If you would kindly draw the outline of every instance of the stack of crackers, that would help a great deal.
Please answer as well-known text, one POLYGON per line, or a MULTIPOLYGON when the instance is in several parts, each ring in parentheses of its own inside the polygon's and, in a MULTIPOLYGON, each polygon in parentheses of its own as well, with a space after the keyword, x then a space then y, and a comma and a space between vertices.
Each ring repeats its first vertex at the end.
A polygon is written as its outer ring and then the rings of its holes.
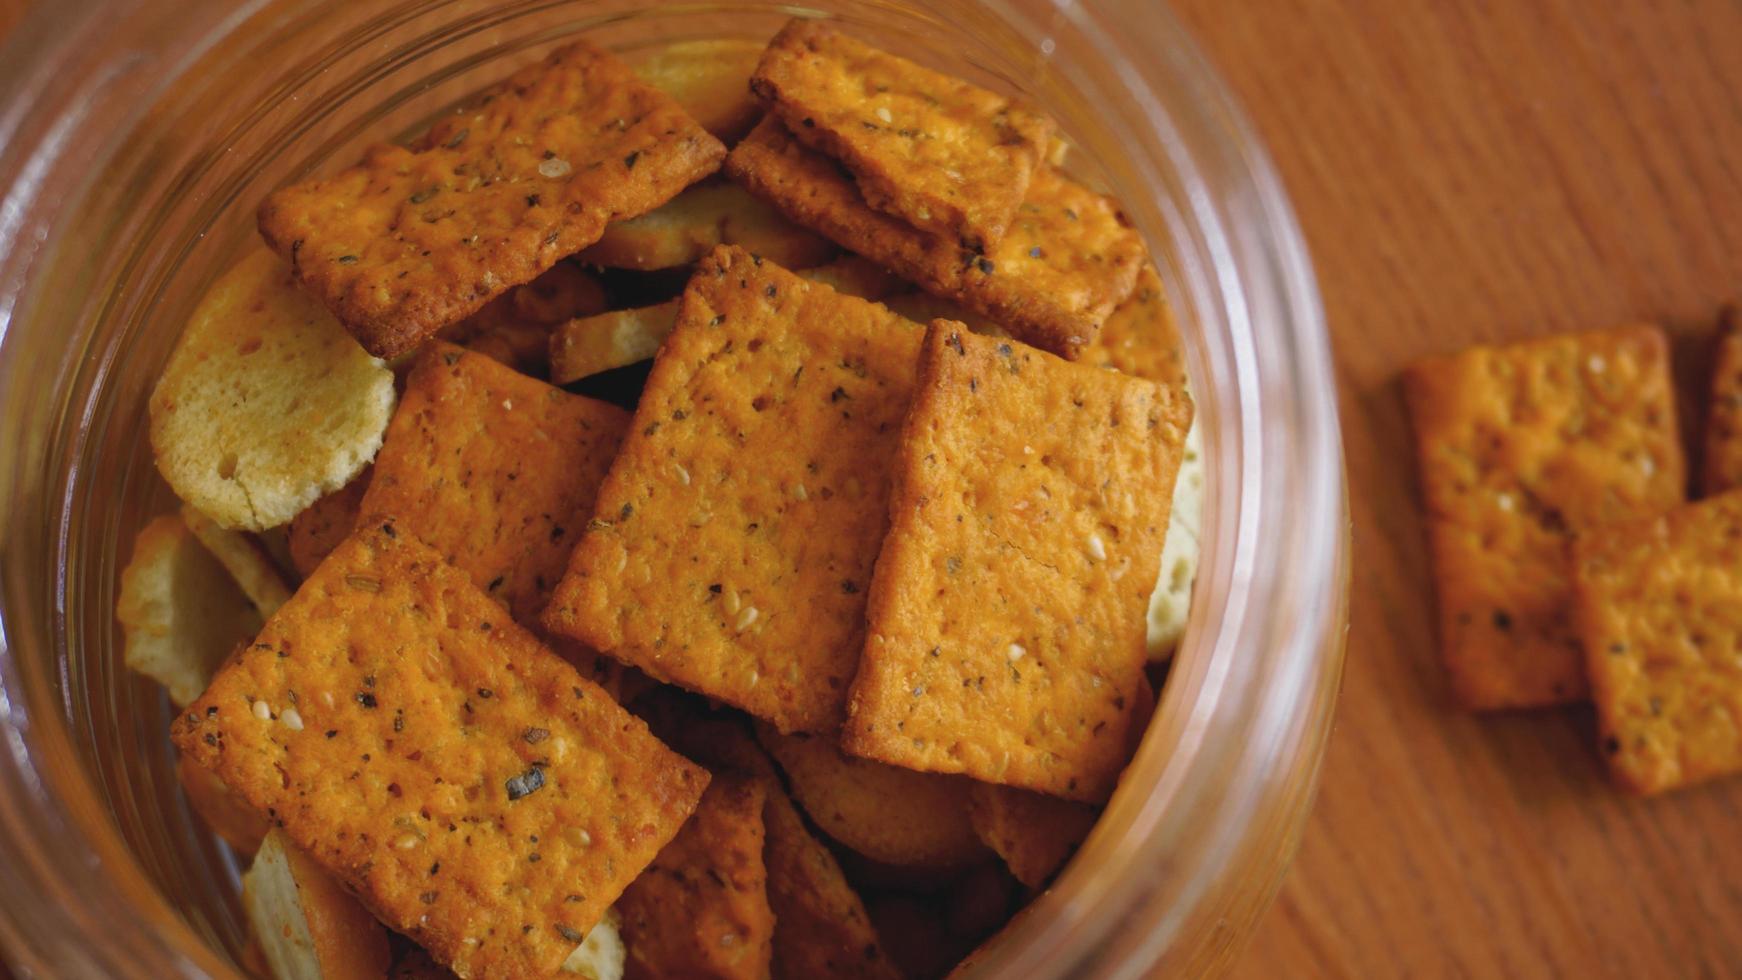
POLYGON ((1596 706, 1601 750, 1618 784, 1637 793, 1656 793, 1742 770, 1742 489, 1742 343, 1732 311, 1720 338, 1704 444, 1703 499, 1689 502, 1687 462, 1678 428, 1668 341, 1655 326, 1633 326, 1546 338, 1504 347, 1481 347, 1416 365, 1407 376, 1439 596, 1441 647, 1456 698, 1470 710, 1532 708, 1589 700, 1596 706))
POLYGON ((1053 122, 1029 105, 872 48, 818 21, 795 20, 770 41, 675 44, 635 69, 582 42, 561 48, 444 118, 410 146, 380 146, 354 167, 274 193, 258 211, 265 248, 223 275, 199 307, 152 398, 151 435, 161 472, 187 506, 143 531, 121 584, 128 662, 169 688, 188 801, 234 848, 258 855, 244 885, 258 971, 286 976, 924 976, 944 973, 1056 875, 1094 823, 1147 724, 1195 567, 1196 515, 1170 520, 1176 488, 1195 506, 1200 486, 1179 338, 1143 244, 1112 202, 1058 170, 1053 122))

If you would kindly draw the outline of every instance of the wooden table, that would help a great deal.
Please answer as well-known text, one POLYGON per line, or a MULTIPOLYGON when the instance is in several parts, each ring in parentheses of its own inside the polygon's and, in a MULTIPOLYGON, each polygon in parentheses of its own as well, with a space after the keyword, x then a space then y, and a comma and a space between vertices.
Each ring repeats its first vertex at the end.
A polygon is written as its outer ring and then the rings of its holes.
POLYGON ((1316 264, 1335 342, 1354 520, 1353 625, 1344 693, 1316 808, 1297 862, 1239 971, 1239 977, 1710 977, 1742 975, 1742 779, 1644 802, 1619 796, 1604 780, 1588 708, 1471 718, 1451 710, 1431 630, 1433 603, 1398 370, 1418 357, 1479 342, 1648 319, 1677 332, 1692 380, 1719 302, 1742 294, 1742 8, 1732 0, 1311 0, 1256 2, 1173 0, 1254 119, 1292 196, 1316 264))
MULTIPOLYGON (((1734 0, 1276 0, 1174 0, 1247 107, 1286 181, 1313 252, 1335 338, 1355 524, 1354 617, 1345 690, 1317 807, 1296 865, 1238 973, 1243 977, 1544 976, 1689 977, 1742 975, 1742 779, 1648 802, 1622 798, 1605 784, 1586 709, 1474 718, 1450 710, 1429 624, 1433 610, 1397 370, 1416 357, 1481 341, 1649 318, 1694 339, 1709 331, 1717 303, 1742 292, 1742 10, 1734 0)), ((0 37, 26 1, 0 0, 0 37)))

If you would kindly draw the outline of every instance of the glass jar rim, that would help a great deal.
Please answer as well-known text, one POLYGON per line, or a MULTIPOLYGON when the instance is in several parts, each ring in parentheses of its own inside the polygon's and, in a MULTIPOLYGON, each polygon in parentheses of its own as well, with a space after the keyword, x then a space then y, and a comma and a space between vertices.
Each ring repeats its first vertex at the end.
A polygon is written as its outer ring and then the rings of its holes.
MULTIPOLYGON (((1046 6, 1048 22, 1020 0, 987 0, 983 5, 1042 50, 1073 37, 1105 56, 1096 64, 1053 65, 1058 84, 1093 90, 1122 109, 1099 140, 1131 148, 1108 178, 1115 187, 1168 187, 1130 209, 1140 229, 1172 243, 1169 285, 1198 316, 1193 378, 1226 378, 1236 389, 1228 405, 1206 400, 1211 467, 1203 575, 1221 580, 1222 603, 1194 613, 1194 623, 1146 743, 1126 781, 1149 788, 1145 799, 1123 791, 1121 833, 1098 830, 1083 850, 1113 864, 1153 864, 1168 846, 1173 886, 1159 894, 1132 875, 1060 881, 1013 940, 992 945, 983 963, 988 972, 1016 962, 1043 973, 1140 961, 1190 925, 1219 861, 1251 840, 1267 767, 1313 719, 1304 691, 1340 661, 1339 623, 1346 586, 1346 523, 1334 382, 1322 312, 1304 245, 1278 180, 1231 98, 1169 14, 1133 3, 1046 6), (1182 801, 1219 819, 1185 821, 1182 801)), ((222 958, 201 947, 114 834, 100 795, 80 771, 59 771, 82 758, 67 727, 78 711, 42 695, 57 688, 20 650, 54 648, 68 583, 63 568, 27 567, 25 534, 41 534, 42 554, 66 558, 64 494, 79 475, 16 467, 0 488, 13 527, 0 566, 0 893, 56 896, 26 908, 0 907, 0 944, 59 973, 102 972, 101 965, 152 964, 187 973, 222 973, 222 958), (70 936, 121 938, 123 954, 69 948, 70 936), (26 515, 43 525, 19 534, 26 515)), ((96 128, 147 119, 152 96, 271 4, 194 1, 169 13, 145 0, 80 0, 57 7, 55 22, 35 11, 0 59, 0 450, 13 459, 48 459, 48 447, 89 421, 28 397, 44 380, 19 353, 22 333, 41 334, 39 280, 48 263, 70 261, 54 249, 66 217, 87 201, 101 174, 74 172, 72 160, 107 160, 126 134, 96 128), (154 63, 156 86, 135 94, 114 87, 142 57, 154 63)), ((55 391, 102 383, 83 366, 63 361, 48 383, 55 391)), ((332 0, 304 0, 304 15, 332 0)))

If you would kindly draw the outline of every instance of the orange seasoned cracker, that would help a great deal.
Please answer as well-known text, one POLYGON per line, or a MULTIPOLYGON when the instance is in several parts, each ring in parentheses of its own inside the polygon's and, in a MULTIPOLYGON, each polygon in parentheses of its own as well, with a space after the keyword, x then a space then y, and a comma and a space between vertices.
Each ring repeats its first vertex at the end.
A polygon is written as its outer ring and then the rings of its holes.
POLYGON ((1030 106, 861 43, 817 20, 794 19, 770 43, 749 84, 804 144, 840 160, 854 176, 866 203, 929 234, 981 253, 996 245, 1007 231, 1049 144, 1054 124, 1030 106))
POLYGON ((1413 421, 1439 607, 1440 649, 1457 701, 1473 710, 1533 707, 1583 699, 1588 689, 1579 643, 1570 618, 1571 585, 1568 544, 1576 533, 1675 506, 1685 495, 1685 465, 1676 426, 1667 342, 1655 327, 1637 326, 1544 338, 1500 348, 1482 347, 1415 365, 1404 378, 1413 421))
POLYGON ((839 724, 861 644, 865 593, 886 521, 886 474, 910 395, 920 330, 879 305, 845 296, 728 246, 702 263, 682 298, 678 326, 660 349, 626 441, 600 492, 597 506, 543 622, 553 632, 575 637, 658 678, 742 708, 784 730, 824 730, 839 724))
POLYGON ((621 891, 674 835, 701 795, 708 776, 653 738, 644 726, 516 625, 461 572, 386 518, 373 517, 332 554, 174 726, 176 746, 275 822, 387 924, 418 941, 461 976, 500 977, 553 973, 621 891))
POLYGON ((843 754, 832 737, 779 734, 765 725, 758 728, 758 738, 786 774, 792 796, 823 832, 840 844, 879 863, 902 868, 959 868, 988 856, 969 818, 970 780, 903 769, 843 754))
POLYGON ((1709 496, 1742 486, 1742 311, 1730 305, 1724 311, 1714 361, 1705 434, 1701 489, 1709 496))
POLYGON ((802 146, 772 117, 734 148, 726 163, 727 173, 779 207, 788 217, 881 264, 926 289, 957 300, 1032 345, 1074 358, 1117 304, 1131 294, 1145 253, 1140 237, 1127 226, 1113 203, 1049 169, 1037 172, 1009 230, 993 250, 982 256, 952 241, 927 235, 867 206, 852 183, 827 158, 802 146))
POLYGON ((971 791, 969 811, 974 829, 982 841, 1001 857, 1013 876, 1032 890, 1044 887, 1078 848, 1098 818, 1098 810, 1080 803, 1004 786, 976 783, 971 791))
POLYGON ((832 851, 812 834, 800 813, 781 787, 774 765, 739 719, 684 710, 667 699, 647 705, 653 731, 682 753, 717 773, 737 773, 760 779, 767 795, 764 810, 768 900, 775 917, 771 975, 778 980, 808 980, 818 977, 859 978, 863 980, 889 980, 901 976, 884 952, 861 898, 848 881, 832 851))
POLYGON ((291 263, 299 280, 329 307, 367 350, 381 358, 405 354, 442 327, 457 322, 512 286, 530 281, 561 259, 596 241, 607 222, 646 213, 718 167, 725 148, 685 114, 676 101, 644 82, 614 57, 584 42, 566 46, 485 93, 473 106, 439 122, 411 148, 377 145, 359 165, 331 176, 288 187, 270 195, 259 211, 259 227, 267 242, 291 263))
POLYGON ((524 624, 534 623, 562 572, 583 524, 591 515, 597 490, 628 425, 628 414, 616 406, 571 394, 514 371, 492 359, 439 342, 429 347, 411 372, 360 508, 366 513, 386 513, 438 551, 524 624))
POLYGON ((714 777, 691 819, 618 901, 622 933, 628 952, 625 976, 629 980, 675 977, 768 978, 775 920, 768 901, 764 856, 764 784, 755 779, 729 775, 714 777))
POLYGON ((851 697, 842 747, 852 753, 908 768, 955 774, 1091 802, 1107 798, 1124 764, 1144 682, 1146 603, 1157 572, 1170 496, 1192 410, 1181 390, 1052 357, 1018 343, 972 334, 960 325, 937 320, 927 333, 916 392, 896 461, 890 525, 870 594, 866 645, 851 697))
POLYGON ((367 467, 359 476, 338 490, 322 496, 292 519, 287 529, 287 543, 292 565, 302 579, 311 575, 320 562, 354 530, 372 470, 367 467))
POLYGON ((1742 493, 1739 489, 1653 517, 1581 533, 1575 546, 1575 621, 1583 643, 1604 753, 1617 782, 1638 793, 1655 793, 1742 771, 1742 668, 1736 652, 1742 648, 1742 493))
POLYGON ((1113 311, 1081 358, 1084 362, 1183 388, 1187 381, 1180 333, 1171 306, 1167 301, 1159 274, 1152 264, 1145 264, 1131 295, 1113 311))
POLYGON ((546 373, 552 328, 573 318, 601 314, 609 305, 603 286, 574 260, 557 263, 537 278, 496 297, 471 316, 438 332, 438 337, 483 354, 525 373, 542 378, 546 373))
POLYGON ((579 260, 610 268, 657 270, 695 263, 720 244, 733 244, 791 270, 820 265, 837 254, 833 243, 791 223, 768 204, 734 183, 709 181, 692 186, 661 207, 640 216, 613 223, 606 228, 600 240, 579 254, 579 260))

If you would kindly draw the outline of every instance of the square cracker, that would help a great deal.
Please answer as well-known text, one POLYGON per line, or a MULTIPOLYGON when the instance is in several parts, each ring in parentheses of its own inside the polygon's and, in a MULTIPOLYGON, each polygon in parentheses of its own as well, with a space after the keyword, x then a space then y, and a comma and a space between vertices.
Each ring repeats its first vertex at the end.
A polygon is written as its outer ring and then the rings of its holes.
POLYGON ((865 593, 886 523, 887 473, 910 396, 921 330, 879 305, 836 293, 732 247, 722 247, 701 264, 682 297, 678 325, 659 350, 624 446, 599 493, 597 506, 545 617, 545 624, 664 680, 741 708, 787 731, 825 731, 839 724, 862 643, 865 593))
POLYGON ((278 825, 391 927, 417 940, 462 977, 551 975, 620 893, 672 837, 699 800, 709 776, 654 739, 645 726, 517 626, 461 573, 386 518, 374 517, 332 554, 174 726, 175 744, 278 825))
POLYGON ((618 901, 622 935, 628 951, 625 978, 699 977, 758 980, 769 977, 775 919, 769 905, 763 812, 767 786, 761 780, 730 774, 713 777, 694 815, 618 901))
POLYGON ((984 256, 953 241, 929 235, 867 205, 853 182, 830 159, 801 145, 774 117, 769 117, 731 151, 726 163, 727 174, 772 202, 796 223, 811 228, 932 292, 954 299, 994 321, 1027 343, 1072 359, 1092 338, 1109 313, 1132 292, 1146 252, 1141 241, 1108 198, 1085 189, 1049 168, 1037 171, 1006 235, 984 256))
POLYGON ((508 288, 527 281, 598 239, 607 222, 646 213, 717 168, 726 150, 671 98, 640 79, 616 58, 584 42, 564 47, 484 93, 471 107, 441 121, 411 148, 377 145, 360 164, 334 175, 281 189, 264 201, 257 219, 266 242, 291 262, 299 280, 331 309, 366 349, 381 358, 403 355, 439 329, 467 316, 508 288))
POLYGON ((1569 543, 1577 533, 1672 506, 1685 498, 1685 465, 1676 425, 1667 343, 1655 327, 1634 326, 1536 339, 1505 347, 1479 347, 1417 364, 1405 374, 1404 386, 1413 419, 1433 570, 1438 594, 1440 643, 1454 697, 1469 710, 1524 708, 1581 700, 1588 693, 1582 653, 1570 616, 1572 594, 1569 543))
POLYGON ((506 607, 518 622, 531 626, 543 610, 592 511, 599 486, 628 428, 630 414, 614 405, 571 394, 520 373, 480 353, 437 342, 427 348, 411 371, 359 511, 389 514, 506 607))
POLYGON ((1181 337, 1171 306, 1167 301, 1159 274, 1152 264, 1144 264, 1132 294, 1112 312, 1080 359, 1086 363, 1115 369, 1128 374, 1184 388, 1187 381, 1181 337))
POLYGON ((653 731, 686 756, 702 764, 717 775, 736 773, 754 778, 764 785, 766 798, 763 812, 768 901, 774 914, 772 976, 777 980, 808 980, 819 977, 889 980, 901 975, 884 951, 866 912, 864 902, 846 878, 833 852, 812 833, 803 817, 783 789, 773 761, 763 751, 740 718, 689 709, 675 698, 640 703, 638 710, 652 709, 647 716, 653 731))
POLYGON ((802 143, 840 160, 855 177, 865 202, 926 232, 980 253, 997 244, 1006 232, 1048 147, 1053 131, 1052 121, 1025 104, 846 37, 820 20, 795 19, 774 36, 749 83, 802 143))
POLYGON ((1637 793, 1655 793, 1742 770, 1742 621, 1742 491, 1734 491, 1654 517, 1580 534, 1575 547, 1575 618, 1583 643, 1604 751, 1616 780, 1637 793))
POLYGON ((1730 305, 1724 311, 1714 359, 1707 422, 1705 430, 1701 490, 1709 496, 1742 486, 1742 311, 1730 305))
POLYGON ((1015 342, 972 334, 959 324, 936 320, 927 333, 916 391, 895 466, 890 525, 870 592, 866 646, 851 694, 842 746, 853 753, 907 768, 950 773, 1091 802, 1106 799, 1129 755, 1129 732, 1141 723, 1146 603, 1157 573, 1171 491, 1193 409, 1182 390, 1059 359, 1015 342))

